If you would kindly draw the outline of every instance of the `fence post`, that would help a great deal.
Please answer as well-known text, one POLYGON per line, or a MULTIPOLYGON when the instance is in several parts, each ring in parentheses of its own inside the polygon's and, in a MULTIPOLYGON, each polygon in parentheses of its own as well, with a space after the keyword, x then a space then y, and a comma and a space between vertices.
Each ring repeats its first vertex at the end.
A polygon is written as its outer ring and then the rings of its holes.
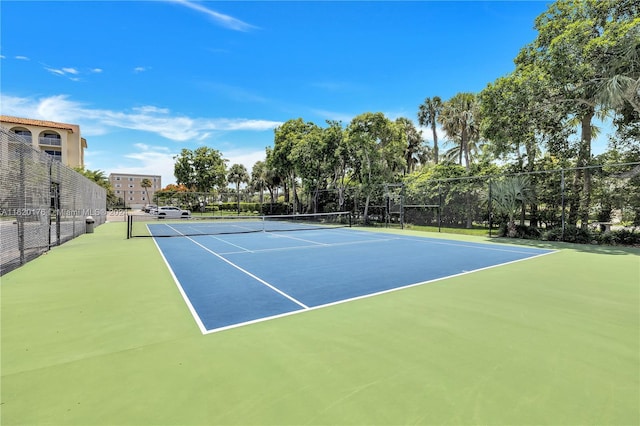
POLYGON ((489 187, 488 190, 488 212, 489 232, 489 236, 491 239, 492 235, 492 192, 491 177, 489 177, 488 182, 489 187))
POLYGON ((439 182, 438 187, 438 195, 439 199, 438 206, 438 232, 441 232, 441 227, 442 207, 442 201, 441 186, 439 182))
POLYGON ((561 169, 561 240, 564 241, 565 227, 565 180, 564 169, 561 169))

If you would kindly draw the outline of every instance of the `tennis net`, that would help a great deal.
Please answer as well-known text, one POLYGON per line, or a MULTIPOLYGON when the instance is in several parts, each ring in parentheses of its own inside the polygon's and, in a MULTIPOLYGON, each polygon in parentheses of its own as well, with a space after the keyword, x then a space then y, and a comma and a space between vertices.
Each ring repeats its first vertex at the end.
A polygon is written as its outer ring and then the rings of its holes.
POLYGON ((351 227, 351 212, 337 212, 332 213, 262 216, 193 216, 188 218, 162 219, 152 215, 132 215, 128 216, 127 238, 140 237, 172 237, 206 235, 232 234, 258 232, 281 232, 333 228, 351 227))

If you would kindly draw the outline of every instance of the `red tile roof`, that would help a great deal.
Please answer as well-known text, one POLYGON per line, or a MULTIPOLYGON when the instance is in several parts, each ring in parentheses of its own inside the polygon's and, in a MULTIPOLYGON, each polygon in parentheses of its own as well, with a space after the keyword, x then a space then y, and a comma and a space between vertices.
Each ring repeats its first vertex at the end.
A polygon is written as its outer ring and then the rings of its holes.
POLYGON ((79 127, 78 125, 62 123, 50 121, 31 119, 0 115, 0 122, 3 122, 13 124, 32 125, 42 127, 61 129, 67 130, 73 133, 79 131, 79 127))

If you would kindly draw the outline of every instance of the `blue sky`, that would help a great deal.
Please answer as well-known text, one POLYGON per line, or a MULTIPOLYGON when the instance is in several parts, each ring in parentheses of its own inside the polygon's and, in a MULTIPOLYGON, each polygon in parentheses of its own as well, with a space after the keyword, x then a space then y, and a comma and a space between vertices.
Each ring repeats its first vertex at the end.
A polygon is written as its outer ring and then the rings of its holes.
POLYGON ((161 174, 163 185, 174 182, 172 157, 183 148, 193 149, 205 145, 219 150, 230 163, 242 163, 250 170, 255 161, 264 159, 264 148, 273 144, 273 127, 298 116, 322 126, 327 119, 348 121, 360 113, 381 111, 393 120, 401 115, 416 121, 418 107, 428 95, 448 99, 460 91, 478 92, 495 79, 513 70, 513 60, 520 48, 534 39, 533 20, 546 9, 548 2, 414 1, 408 2, 348 1, 254 1, 91 1, 1 1, 1 114, 79 124, 88 144, 86 167, 95 171, 161 174))

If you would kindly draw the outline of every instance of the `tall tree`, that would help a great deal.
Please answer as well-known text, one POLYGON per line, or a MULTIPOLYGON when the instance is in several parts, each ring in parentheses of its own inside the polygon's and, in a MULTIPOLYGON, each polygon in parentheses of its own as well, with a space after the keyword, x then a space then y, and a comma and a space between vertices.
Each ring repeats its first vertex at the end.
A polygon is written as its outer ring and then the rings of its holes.
POLYGON ((368 112, 353 118, 347 128, 347 141, 353 156, 352 163, 354 176, 360 184, 365 194, 364 220, 368 222, 368 209, 372 194, 376 187, 384 183, 395 181, 403 169, 404 157, 404 140, 396 125, 381 113, 372 113, 368 112))
POLYGON ((439 153, 438 138, 436 129, 436 125, 443 106, 441 98, 438 96, 434 96, 433 98, 427 97, 424 102, 424 103, 419 106, 418 117, 419 124, 426 127, 431 126, 434 144, 433 147, 433 155, 434 163, 438 165, 439 159, 439 153))
POLYGON ((249 175, 245 166, 241 164, 233 164, 230 168, 227 177, 228 182, 235 184, 236 188, 237 200, 237 210, 238 216, 240 213, 240 185, 243 183, 248 183, 250 179, 249 175))
POLYGON ((306 122, 301 118, 289 120, 275 129, 274 146, 268 159, 271 165, 285 179, 285 202, 289 202, 288 188, 290 188, 293 194, 293 211, 297 213, 299 204, 297 189, 297 173, 300 167, 299 161, 300 157, 299 149, 295 153, 296 145, 303 143, 305 138, 310 134, 317 131, 317 127, 315 124, 306 122))
POLYGON ((588 82, 597 86, 597 102, 607 108, 613 109, 618 113, 623 112, 626 104, 630 105, 636 113, 640 114, 640 19, 636 4, 635 18, 627 21, 612 23, 605 30, 600 38, 589 47, 602 53, 603 79, 588 82))
POLYGON ((177 184, 183 184, 193 191, 204 192, 208 192, 212 190, 216 187, 222 187, 226 182, 226 160, 222 158, 221 153, 217 150, 203 146, 193 150, 183 149, 179 155, 175 156, 174 174, 177 184))
POLYGON ((441 112, 438 119, 441 124, 443 129, 449 137, 458 143, 459 147, 459 164, 463 165, 463 155, 466 169, 469 172, 471 165, 471 153, 473 143, 478 141, 480 136, 480 116, 479 105, 474 94, 470 93, 458 93, 454 97, 443 103, 441 112))
POLYGON ((608 106, 602 102, 603 87, 601 83, 611 77, 611 69, 607 62, 612 58, 605 53, 614 46, 624 42, 623 32, 618 30, 636 19, 640 13, 640 7, 637 3, 626 0, 611 0, 604 2, 596 0, 575 1, 567 0, 558 0, 535 20, 535 27, 538 32, 536 39, 522 50, 516 59, 517 66, 535 66, 548 75, 547 80, 557 94, 550 101, 564 103, 570 115, 575 116, 579 120, 580 138, 577 149, 576 164, 579 168, 573 182, 573 192, 580 194, 579 205, 570 202, 569 222, 576 223, 579 218, 583 228, 588 225, 591 188, 591 174, 588 168, 591 160, 592 122, 599 110, 606 110, 608 106))
POLYGON ((412 121, 404 117, 398 117, 395 122, 405 141, 405 146, 404 157, 406 165, 406 173, 410 173, 413 172, 418 164, 425 164, 429 156, 428 148, 423 143, 422 133, 415 126, 412 121))
POLYGON ((148 188, 152 187, 152 183, 150 179, 146 178, 143 178, 141 182, 141 187, 144 189, 146 197, 147 203, 147 205, 150 201, 148 192, 148 188))
POLYGON ((327 182, 331 177, 332 171, 332 159, 335 154, 333 147, 327 143, 331 140, 323 137, 323 130, 319 127, 312 123, 307 123, 294 142, 290 155, 297 176, 301 177, 303 187, 308 196, 309 203, 308 208, 314 212, 318 212, 318 198, 320 190, 326 188, 327 182))
POLYGON ((286 176, 282 175, 277 165, 272 147, 266 147, 266 154, 265 166, 266 170, 266 186, 270 194, 270 213, 273 213, 273 206, 277 199, 278 188, 286 181, 286 176))
POLYGON ((261 161, 257 161, 252 168, 251 176, 251 180, 250 184, 254 191, 259 191, 259 201, 262 206, 264 199, 264 190, 268 187, 267 178, 267 167, 265 162, 261 161))

